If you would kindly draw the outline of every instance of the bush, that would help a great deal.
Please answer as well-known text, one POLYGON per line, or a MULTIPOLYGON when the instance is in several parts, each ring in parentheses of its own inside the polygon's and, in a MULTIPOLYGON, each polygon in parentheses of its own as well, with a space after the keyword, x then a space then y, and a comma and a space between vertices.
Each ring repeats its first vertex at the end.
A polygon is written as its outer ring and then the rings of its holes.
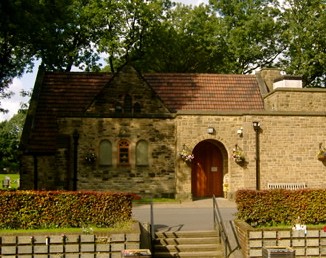
POLYGON ((243 220, 254 226, 273 226, 281 224, 288 225, 293 225, 294 223, 299 217, 302 224, 317 224, 326 223, 326 211, 325 207, 326 199, 326 190, 322 189, 307 189, 303 190, 266 190, 262 191, 244 190, 239 190, 236 194, 236 201, 238 210, 237 217, 238 219, 243 220))
POLYGON ((132 200, 136 197, 131 194, 99 192, 79 192, 57 191, 0 191, 0 229, 30 229, 53 228, 76 227, 82 227, 90 225, 100 227, 111 227, 118 223, 131 220, 132 210, 132 200))

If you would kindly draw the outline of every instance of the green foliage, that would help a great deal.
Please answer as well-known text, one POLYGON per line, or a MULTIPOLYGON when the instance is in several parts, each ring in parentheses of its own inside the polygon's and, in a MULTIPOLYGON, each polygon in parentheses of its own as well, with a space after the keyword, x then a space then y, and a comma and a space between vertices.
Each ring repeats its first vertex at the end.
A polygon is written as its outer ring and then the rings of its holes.
POLYGON ((203 72, 226 73, 250 73, 259 68, 273 66, 281 67, 291 74, 302 74, 307 84, 325 86, 325 20, 325 0, 287 0, 283 1, 271 0, 228 0, 210 1, 209 5, 202 5, 194 7, 176 4, 169 0, 152 0, 148 1, 136 0, 105 1, 93 0, 25 0, 17 1, 3 0, 0 5, 0 96, 5 94, 4 89, 13 78, 22 74, 26 68, 31 68, 33 59, 40 59, 47 70, 54 71, 70 71, 73 65, 87 71, 100 69, 99 56, 104 53, 112 73, 123 63, 130 60, 134 61, 139 70, 148 72, 203 72))
POLYGON ((134 197, 132 194, 97 192, 77 192, 55 191, 0 191, 0 208, 1 212, 0 225, 0 229, 27 229, 62 228, 72 227, 78 228, 87 227, 91 225, 98 227, 112 227, 119 223, 130 221, 132 212, 131 210, 134 197))
POLYGON ((262 191, 244 190, 239 190, 236 194, 236 200, 238 211, 237 215, 238 219, 241 219, 254 226, 270 226, 282 224, 287 225, 293 225, 296 219, 300 217, 302 223, 307 224, 315 224, 326 223, 326 212, 325 208, 326 198, 326 190, 324 189, 318 190, 314 189, 308 190, 266 190, 262 191))
POLYGON ((224 56, 225 73, 241 73, 246 74, 251 72, 258 68, 267 67, 275 63, 275 60, 282 51, 282 47, 278 41, 281 31, 280 20, 278 19, 279 11, 276 0, 249 0, 245 1, 231 0, 221 0, 219 1, 210 1, 213 9, 217 12, 220 17, 220 31, 216 33, 225 41, 224 56))
POLYGON ((19 143, 26 115, 25 112, 20 112, 14 116, 8 121, 4 121, 0 123, 0 170, 2 173, 5 168, 8 173, 13 172, 17 172, 19 168, 18 155, 19 157, 19 143))
POLYGON ((325 0, 287 0, 283 2, 282 20, 283 22, 283 31, 282 35, 279 39, 284 47, 283 57, 281 59, 282 65, 286 72, 293 74, 302 75, 304 80, 307 85, 316 87, 326 86, 326 72, 325 68, 326 64, 326 36, 326 4, 325 0))

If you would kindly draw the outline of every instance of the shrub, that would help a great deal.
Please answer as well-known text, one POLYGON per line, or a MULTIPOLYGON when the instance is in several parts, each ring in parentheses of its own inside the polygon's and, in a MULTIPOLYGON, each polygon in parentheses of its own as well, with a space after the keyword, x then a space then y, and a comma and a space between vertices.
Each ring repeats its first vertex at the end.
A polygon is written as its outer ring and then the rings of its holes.
POLYGON ((326 223, 326 211, 325 207, 326 199, 326 189, 306 189, 304 190, 265 190, 261 191, 247 190, 239 190, 236 194, 236 200, 238 211, 237 218, 245 221, 254 226, 272 226, 280 224, 289 225, 293 225, 295 220, 299 217, 302 223, 307 224, 317 224, 326 223))
POLYGON ((100 192, 82 192, 54 191, 0 191, 0 212, 2 215, 0 218, 0 229, 30 229, 76 227, 82 227, 92 225, 99 227, 111 227, 118 223, 130 220, 132 213, 132 200, 136 197, 131 194, 100 192))

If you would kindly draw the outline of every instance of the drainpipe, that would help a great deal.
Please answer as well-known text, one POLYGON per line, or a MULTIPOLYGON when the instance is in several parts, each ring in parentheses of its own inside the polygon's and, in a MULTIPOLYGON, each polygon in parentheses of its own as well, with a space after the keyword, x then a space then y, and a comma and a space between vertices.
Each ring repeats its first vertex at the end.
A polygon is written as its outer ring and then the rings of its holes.
POLYGON ((77 130, 75 129, 73 133, 73 142, 74 146, 73 153, 73 191, 76 191, 77 189, 77 185, 78 177, 77 179, 78 165, 78 146, 79 134, 77 130))
POLYGON ((260 149, 259 134, 261 129, 260 127, 260 123, 258 122, 253 122, 253 127, 256 134, 256 190, 260 190, 260 149))

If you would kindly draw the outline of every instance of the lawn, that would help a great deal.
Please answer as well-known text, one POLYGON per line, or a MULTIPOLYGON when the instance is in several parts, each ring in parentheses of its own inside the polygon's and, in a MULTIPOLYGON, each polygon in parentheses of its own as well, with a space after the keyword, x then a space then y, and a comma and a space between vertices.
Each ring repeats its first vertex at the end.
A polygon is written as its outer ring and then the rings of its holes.
POLYGON ((3 184, 2 183, 5 178, 5 177, 9 177, 11 182, 11 188, 9 189, 16 189, 18 188, 18 184, 20 177, 20 175, 18 174, 0 174, 0 180, 1 184, 0 185, 0 189, 6 189, 8 188, 3 188, 3 184))
POLYGON ((113 227, 102 228, 94 227, 90 226, 82 228, 59 228, 37 229, 16 229, 18 230, 10 229, 0 229, 0 237, 3 235, 21 235, 32 234, 36 235, 53 234, 101 234, 128 233, 132 233, 137 232, 137 224, 134 220, 130 220, 125 222, 119 223, 113 227))

